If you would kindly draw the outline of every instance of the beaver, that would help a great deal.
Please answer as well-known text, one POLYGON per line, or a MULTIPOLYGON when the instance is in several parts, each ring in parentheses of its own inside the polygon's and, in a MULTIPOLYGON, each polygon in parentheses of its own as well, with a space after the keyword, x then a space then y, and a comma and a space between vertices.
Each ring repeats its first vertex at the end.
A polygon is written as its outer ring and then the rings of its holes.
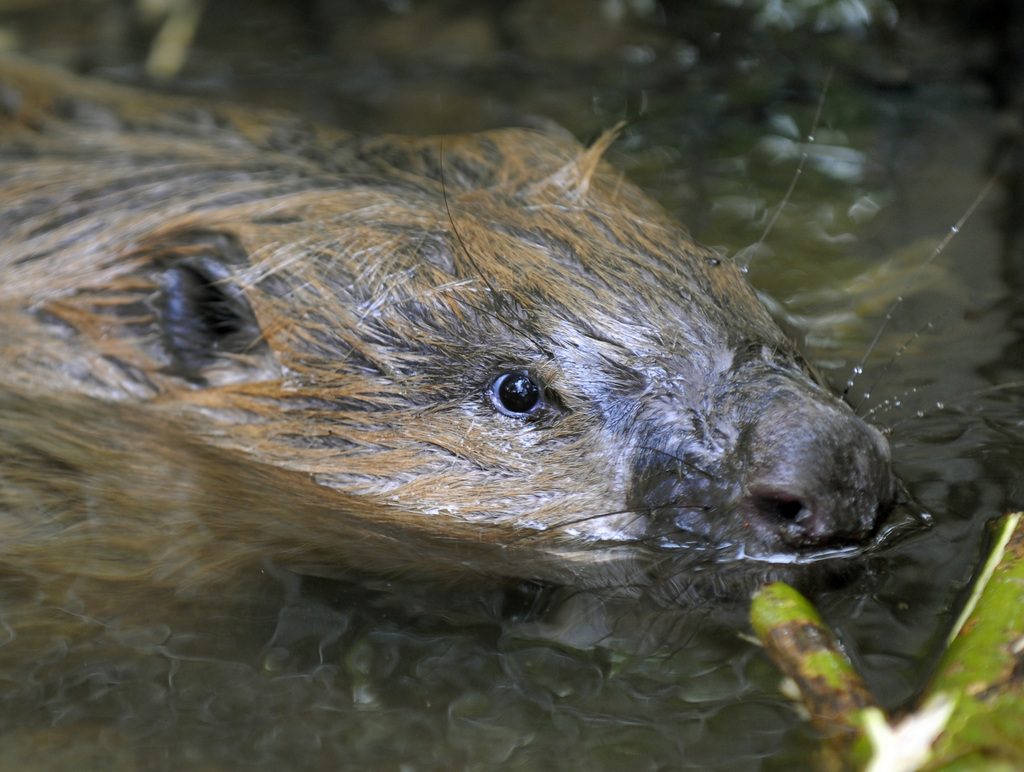
POLYGON ((351 570, 475 581, 518 580, 634 592, 658 583, 680 586, 742 566, 800 565, 853 552, 873 537, 898 495, 886 440, 829 390, 729 259, 694 244, 683 227, 603 160, 614 130, 587 147, 562 134, 515 128, 442 138, 360 137, 274 113, 154 95, 72 76, 8 56, 0 62, 0 498, 3 571, 69 585, 83 578, 165 584, 177 592, 269 562, 303 574, 328 577, 351 570))

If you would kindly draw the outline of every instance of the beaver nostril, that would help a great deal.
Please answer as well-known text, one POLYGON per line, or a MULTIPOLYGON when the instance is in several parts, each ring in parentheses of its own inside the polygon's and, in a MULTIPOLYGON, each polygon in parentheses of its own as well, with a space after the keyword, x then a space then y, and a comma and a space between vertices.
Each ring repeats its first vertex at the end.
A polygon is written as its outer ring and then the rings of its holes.
POLYGON ((750 491, 741 504, 748 523, 775 533, 784 543, 796 548, 814 548, 842 537, 844 530, 835 513, 829 513, 827 505, 813 502, 804 496, 775 488, 750 491))
POLYGON ((740 496, 736 504, 749 532, 782 549, 806 552, 863 544, 892 502, 895 489, 888 448, 880 434, 840 406, 823 404, 815 400, 814 395, 793 391, 775 393, 776 401, 754 419, 741 450, 745 453, 740 496))
POLYGON ((794 536, 811 528, 813 523, 813 514, 801 496, 782 490, 770 488, 768 489, 750 491, 741 503, 741 508, 748 521, 769 529, 794 536))
POLYGON ((795 523, 800 519, 800 515, 805 511, 804 505, 797 497, 782 493, 770 493, 768 494, 756 494, 751 496, 752 511, 767 522, 780 524, 795 523))

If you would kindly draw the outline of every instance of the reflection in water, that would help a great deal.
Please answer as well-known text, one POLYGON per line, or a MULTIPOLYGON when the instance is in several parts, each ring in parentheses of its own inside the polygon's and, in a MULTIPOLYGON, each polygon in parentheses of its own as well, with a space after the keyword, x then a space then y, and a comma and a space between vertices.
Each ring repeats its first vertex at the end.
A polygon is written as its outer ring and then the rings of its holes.
MULTIPOLYGON (((1019 277, 1000 257, 1017 236, 996 231, 990 200, 925 273, 918 269, 985 183, 996 117, 978 86, 952 69, 947 47, 938 61, 927 49, 863 45, 850 54, 850 39, 761 29, 742 13, 713 4, 628 13, 616 24, 588 21, 589 37, 577 32, 574 3, 541 25, 537 3, 505 3, 502 14, 405 3, 397 12, 369 6, 340 25, 334 3, 300 4, 318 23, 314 32, 282 4, 264 3, 241 14, 227 2, 210 6, 180 87, 224 90, 369 132, 469 130, 549 118, 586 138, 624 117, 631 121, 611 159, 689 225, 697 238, 732 255, 756 243, 791 181, 828 69, 839 61, 806 169, 764 245, 749 256, 749 273, 838 387, 846 383, 896 296, 904 297, 849 396, 859 412, 889 430, 898 470, 916 507, 932 516, 934 527, 870 559, 861 575, 842 587, 820 588, 819 600, 882 703, 896 705, 910 699, 923 682, 981 548, 984 521, 1021 502, 1019 390, 991 387, 1024 379, 1019 277)), ((2 649, 34 651, 30 672, 3 672, 4 767, 31 761, 71 769, 90 756, 130 768, 178 768, 205 761, 225 766, 357 768, 376 763, 422 769, 507 767, 612 769, 641 767, 756 768, 771 757, 780 765, 810 751, 813 739, 775 687, 777 676, 755 648, 738 638, 743 610, 707 606, 687 610, 532 588, 474 593, 371 580, 340 582, 302 579, 268 566, 267 575, 212 598, 142 598, 142 588, 125 589, 153 618, 120 624, 97 618, 87 641, 60 637, 60 614, 77 614, 72 587, 46 636, 8 640, 2 649)), ((129 47, 86 40, 73 58, 130 77, 138 58, 129 47)), ((28 12, 7 22, 38 52, 62 53, 55 18, 33 28, 28 12)), ((4 609, 19 608, 33 588, 5 576, 4 609)))

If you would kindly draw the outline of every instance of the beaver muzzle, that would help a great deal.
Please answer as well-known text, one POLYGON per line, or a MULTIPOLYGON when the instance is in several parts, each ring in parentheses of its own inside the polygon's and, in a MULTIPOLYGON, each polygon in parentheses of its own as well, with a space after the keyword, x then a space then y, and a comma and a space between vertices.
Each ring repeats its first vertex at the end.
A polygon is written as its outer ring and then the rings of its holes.
POLYGON ((767 379, 764 391, 751 393, 748 385, 744 400, 726 399, 714 416, 704 416, 702 431, 696 434, 689 426, 669 432, 662 443, 649 443, 639 455, 632 504, 650 515, 651 527, 662 542, 718 548, 722 555, 778 561, 864 544, 894 505, 897 490, 888 444, 880 432, 857 417, 846 405, 813 387, 767 379))

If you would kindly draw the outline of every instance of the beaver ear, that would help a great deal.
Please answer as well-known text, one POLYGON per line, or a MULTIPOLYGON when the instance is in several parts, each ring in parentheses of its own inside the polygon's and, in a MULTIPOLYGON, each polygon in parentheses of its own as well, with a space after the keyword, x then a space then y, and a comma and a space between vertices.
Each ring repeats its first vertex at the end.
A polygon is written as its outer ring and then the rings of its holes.
POLYGON ((252 308, 244 292, 233 280, 233 274, 220 258, 226 257, 229 263, 237 263, 239 244, 220 235, 215 238, 205 234, 185 248, 180 245, 174 260, 166 252, 161 261, 167 266, 159 276, 160 292, 157 302, 163 347, 170 362, 164 371, 195 383, 204 384, 249 379, 254 367, 261 371, 272 357, 252 308), (231 247, 225 255, 219 247, 231 247))

